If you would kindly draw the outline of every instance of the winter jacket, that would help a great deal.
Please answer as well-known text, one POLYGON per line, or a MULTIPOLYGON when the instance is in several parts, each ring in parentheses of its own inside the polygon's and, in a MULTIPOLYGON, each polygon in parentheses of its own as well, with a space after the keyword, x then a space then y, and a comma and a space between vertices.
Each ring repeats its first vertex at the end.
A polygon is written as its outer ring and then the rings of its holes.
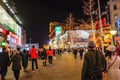
POLYGON ((38 52, 36 48, 33 48, 31 49, 29 54, 30 54, 31 59, 37 59, 38 57, 38 52))
POLYGON ((91 50, 87 50, 89 51, 85 54, 83 64, 81 76, 82 79, 80 80, 87 80, 85 79, 86 77, 88 72, 99 73, 100 73, 106 70, 106 60, 103 54, 98 52, 99 51, 91 50), (96 63, 96 61, 97 61, 97 62, 96 63))
POLYGON ((46 51, 42 51, 40 54, 40 58, 43 59, 47 59, 47 52, 46 51))
POLYGON ((111 59, 110 58, 107 59, 107 62, 109 67, 111 64, 114 64, 107 70, 108 71, 108 80, 120 80, 120 57, 119 56, 113 55, 111 56, 111 59), (117 57, 117 58, 116 57, 117 57), (116 59, 116 60, 115 60, 116 59), (115 62, 114 61, 115 61, 115 62), (114 62, 114 63, 113 62, 114 62))
POLYGON ((0 55, 0 67, 7 67, 9 62, 9 56, 7 52, 1 52, 0 55))
POLYGON ((23 68, 27 68, 28 64, 28 56, 29 58, 28 52, 23 52, 22 55, 22 64, 23 68))
POLYGON ((10 64, 11 62, 12 64, 12 68, 13 72, 15 70, 21 70, 21 66, 22 56, 21 55, 17 53, 18 54, 13 55, 11 58, 10 64))
POLYGON ((54 51, 52 50, 48 50, 47 53, 48 56, 54 56, 54 51))

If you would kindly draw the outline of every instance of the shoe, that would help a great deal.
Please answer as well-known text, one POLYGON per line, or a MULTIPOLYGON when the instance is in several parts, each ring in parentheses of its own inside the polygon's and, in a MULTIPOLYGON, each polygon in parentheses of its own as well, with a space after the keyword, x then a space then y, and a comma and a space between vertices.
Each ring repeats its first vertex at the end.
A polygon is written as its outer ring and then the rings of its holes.
POLYGON ((40 71, 40 69, 36 69, 39 71, 40 71))

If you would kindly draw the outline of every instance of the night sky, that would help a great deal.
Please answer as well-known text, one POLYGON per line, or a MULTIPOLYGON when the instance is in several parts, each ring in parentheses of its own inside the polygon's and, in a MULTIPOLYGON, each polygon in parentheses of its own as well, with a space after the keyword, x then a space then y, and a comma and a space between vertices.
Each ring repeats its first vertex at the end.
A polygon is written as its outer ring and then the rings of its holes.
MULTIPOLYGON (((49 30, 49 23, 52 22, 62 22, 68 17, 69 13, 72 13, 73 15, 73 17, 77 18, 81 18, 83 14, 82 4, 83 6, 83 4, 81 0, 12 0, 14 1, 16 5, 15 5, 17 9, 15 10, 19 11, 17 13, 20 18, 20 19, 22 22, 24 27, 25 27, 27 34, 27 43, 31 42, 29 41, 30 37, 31 39, 32 44, 33 43, 40 43, 40 45, 41 47, 43 43, 47 43, 49 39, 48 40, 49 30)), ((102 2, 102 4, 104 4, 107 2, 102 2)), ((103 1, 105 0, 101 0, 103 1)))

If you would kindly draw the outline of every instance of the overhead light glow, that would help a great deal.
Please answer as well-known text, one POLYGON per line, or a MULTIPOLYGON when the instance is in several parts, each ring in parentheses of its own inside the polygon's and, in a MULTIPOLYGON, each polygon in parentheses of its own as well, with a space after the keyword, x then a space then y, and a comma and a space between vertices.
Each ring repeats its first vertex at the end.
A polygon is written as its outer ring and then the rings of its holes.
POLYGON ((3 0, 4 3, 7 3, 7 0, 3 0))

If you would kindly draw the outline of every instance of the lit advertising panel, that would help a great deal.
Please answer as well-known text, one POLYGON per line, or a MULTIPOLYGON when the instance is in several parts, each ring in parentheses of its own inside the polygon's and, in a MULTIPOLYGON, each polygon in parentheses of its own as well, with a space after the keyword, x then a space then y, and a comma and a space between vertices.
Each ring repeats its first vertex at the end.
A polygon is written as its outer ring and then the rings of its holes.
POLYGON ((77 42, 84 42, 88 41, 88 39, 92 31, 90 30, 86 31, 82 30, 72 30, 69 32, 69 36, 71 40, 72 38, 72 41, 77 42))
POLYGON ((20 37, 21 35, 21 27, 18 26, 18 28, 17 32, 20 37))
POLYGON ((6 34, 6 30, 5 30, 1 28, 0 27, 0 32, 4 34, 6 34))
POLYGON ((1 5, 0 7, 0 23, 10 30, 11 31, 16 33, 17 35, 18 33, 17 34, 18 30, 17 32, 18 29, 18 25, 17 24, 11 17, 4 9, 1 5))
POLYGON ((62 30, 61 26, 56 26, 55 31, 56 29, 56 36, 59 37, 61 36, 61 30, 62 30))
POLYGON ((120 19, 118 19, 117 22, 117 27, 119 27, 120 29, 120 19))

